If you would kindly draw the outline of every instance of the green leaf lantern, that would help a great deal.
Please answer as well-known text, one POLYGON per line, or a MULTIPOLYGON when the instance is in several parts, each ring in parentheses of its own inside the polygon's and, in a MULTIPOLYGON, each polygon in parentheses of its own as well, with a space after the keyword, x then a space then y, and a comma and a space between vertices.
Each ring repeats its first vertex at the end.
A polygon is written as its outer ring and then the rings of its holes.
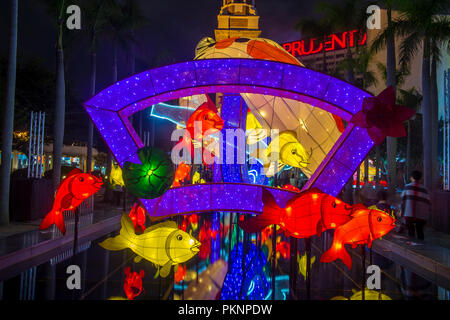
POLYGON ((163 151, 155 148, 154 148, 146 147, 138 150, 137 155, 142 164, 137 164, 126 161, 123 168, 123 178, 127 191, 140 198, 147 199, 151 199, 159 197, 169 189, 173 182, 175 173, 175 169, 170 157, 163 151))

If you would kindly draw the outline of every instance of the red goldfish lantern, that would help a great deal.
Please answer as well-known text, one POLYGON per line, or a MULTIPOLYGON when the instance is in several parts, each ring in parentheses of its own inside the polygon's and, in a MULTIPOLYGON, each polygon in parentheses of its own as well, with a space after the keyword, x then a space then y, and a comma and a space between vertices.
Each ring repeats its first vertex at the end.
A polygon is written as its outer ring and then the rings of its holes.
POLYGON ((290 253, 290 245, 287 241, 283 241, 276 244, 276 248, 277 254, 279 253, 282 258, 286 259, 289 257, 290 253))
POLYGON ((192 231, 196 231, 198 227, 198 218, 196 214, 193 214, 188 217, 188 221, 191 226, 191 228, 194 230, 192 231))
POLYGON ((319 235, 325 230, 332 229, 349 221, 353 212, 360 207, 366 208, 361 205, 351 206, 336 198, 326 194, 317 189, 312 189, 300 193, 288 201, 285 208, 280 208, 271 193, 264 188, 262 200, 264 205, 262 214, 258 216, 237 223, 246 232, 252 233, 257 232, 270 225, 276 224, 282 228, 287 236, 291 236, 297 238, 307 238, 315 235, 319 235))
POLYGON ((57 191, 52 209, 44 218, 38 230, 48 229, 54 223, 64 236, 66 230, 63 215, 63 211, 74 210, 86 199, 100 190, 103 183, 101 179, 89 173, 84 173, 78 169, 73 169, 61 183, 57 191))
POLYGON ((352 261, 350 256, 343 245, 350 244, 354 249, 359 245, 363 245, 367 244, 370 248, 372 244, 373 240, 380 238, 390 232, 395 226, 395 219, 385 212, 377 210, 364 210, 360 209, 352 214, 352 220, 336 228, 334 235, 333 243, 330 249, 323 254, 320 261, 323 262, 331 262, 337 259, 341 259, 348 268, 351 269, 352 261))
POLYGON ((135 203, 130 211, 129 216, 130 217, 133 224, 136 232, 138 231, 138 227, 140 227, 143 233, 146 229, 145 225, 146 217, 145 213, 145 209, 136 203, 135 203))
POLYGON ((181 230, 185 232, 187 232, 187 229, 188 221, 186 217, 187 216, 183 216, 183 218, 180 229, 181 230))
POLYGON ((212 234, 210 230, 210 223, 207 222, 209 221, 205 221, 200 230, 199 235, 199 241, 201 242, 200 251, 198 254, 200 259, 205 260, 210 256, 211 252, 211 242, 212 234))
POLYGON ((124 290, 128 299, 133 300, 136 296, 140 295, 143 289, 142 280, 145 274, 144 270, 141 270, 139 273, 135 272, 131 272, 131 268, 127 266, 124 270, 124 272, 126 276, 124 284, 124 290))
POLYGON ((186 127, 185 135, 180 140, 178 147, 185 148, 190 152, 192 158, 194 154, 194 149, 193 140, 202 141, 205 135, 209 135, 222 130, 224 126, 224 122, 218 114, 218 111, 216 107, 209 97, 210 96, 206 95, 207 101, 197 108, 195 112, 191 115, 187 122, 186 127), (201 124, 201 130, 197 127, 201 124))
POLYGON ((186 178, 189 179, 190 179, 190 175, 189 175, 191 168, 192 167, 188 165, 183 162, 178 166, 178 167, 175 173, 175 176, 174 181, 172 185, 172 187, 177 187, 181 186, 180 182, 184 181, 186 178))
POLYGON ((295 192, 301 192, 301 190, 300 189, 296 187, 291 185, 292 184, 287 184, 282 187, 283 189, 295 192))
POLYGON ((186 276, 186 266, 184 266, 180 264, 180 266, 179 264, 176 273, 175 271, 174 277, 175 283, 179 283, 184 280, 184 279, 186 276))

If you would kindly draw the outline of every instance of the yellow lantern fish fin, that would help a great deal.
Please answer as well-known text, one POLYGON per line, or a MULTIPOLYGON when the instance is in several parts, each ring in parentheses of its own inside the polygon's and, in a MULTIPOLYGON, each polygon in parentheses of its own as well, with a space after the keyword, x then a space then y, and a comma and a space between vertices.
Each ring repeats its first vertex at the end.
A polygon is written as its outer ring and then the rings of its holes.
POLYGON ((158 266, 157 271, 158 272, 156 272, 154 277, 152 278, 157 279, 159 276, 160 272, 160 268, 158 266))
POLYGON ((168 220, 149 227, 143 232, 146 233, 147 233, 152 231, 163 227, 170 228, 174 228, 178 229, 178 226, 176 222, 174 221, 168 220))
POLYGON ((109 238, 98 244, 102 247, 107 250, 115 251, 122 250, 128 248, 129 244, 129 238, 135 235, 134 226, 129 216, 123 212, 121 220, 121 227, 120 234, 113 238, 109 238))
POLYGON ((142 257, 138 255, 138 256, 135 257, 134 260, 135 263, 138 263, 142 261, 143 257, 142 257))
POLYGON ((161 269, 160 271, 160 275, 162 278, 166 278, 169 274, 171 270, 172 265, 172 261, 169 260, 161 269))

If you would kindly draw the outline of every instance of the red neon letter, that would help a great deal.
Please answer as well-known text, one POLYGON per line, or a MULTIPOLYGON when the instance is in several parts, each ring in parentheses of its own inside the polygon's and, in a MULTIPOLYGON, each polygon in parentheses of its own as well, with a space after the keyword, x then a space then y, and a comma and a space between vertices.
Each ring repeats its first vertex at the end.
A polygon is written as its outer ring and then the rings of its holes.
POLYGON ((292 54, 294 56, 301 56, 302 54, 303 44, 303 40, 301 41, 296 41, 292 43, 291 55, 292 54), (296 53, 297 51, 297 55, 296 53))
POLYGON ((345 33, 342 33, 342 37, 340 40, 337 34, 333 34, 332 37, 333 49, 345 49, 346 47, 346 38, 347 32, 343 32, 345 33), (340 48, 335 48, 335 46, 336 42, 339 47, 340 45, 340 48))
POLYGON ((293 55, 292 51, 291 53, 292 43, 286 43, 282 45, 284 49, 293 55))

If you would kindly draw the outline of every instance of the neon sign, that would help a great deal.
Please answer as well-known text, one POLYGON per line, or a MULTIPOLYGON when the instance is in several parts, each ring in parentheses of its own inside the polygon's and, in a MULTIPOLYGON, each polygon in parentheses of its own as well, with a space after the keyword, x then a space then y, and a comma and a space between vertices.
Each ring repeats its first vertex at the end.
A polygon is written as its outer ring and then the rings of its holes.
POLYGON ((357 29, 341 33, 337 33, 327 36, 323 39, 317 38, 312 38, 284 43, 283 48, 295 57, 302 56, 306 56, 323 52, 325 50, 326 52, 351 48, 355 47, 357 42, 359 46, 365 45, 367 41, 367 33, 359 34, 357 29))

